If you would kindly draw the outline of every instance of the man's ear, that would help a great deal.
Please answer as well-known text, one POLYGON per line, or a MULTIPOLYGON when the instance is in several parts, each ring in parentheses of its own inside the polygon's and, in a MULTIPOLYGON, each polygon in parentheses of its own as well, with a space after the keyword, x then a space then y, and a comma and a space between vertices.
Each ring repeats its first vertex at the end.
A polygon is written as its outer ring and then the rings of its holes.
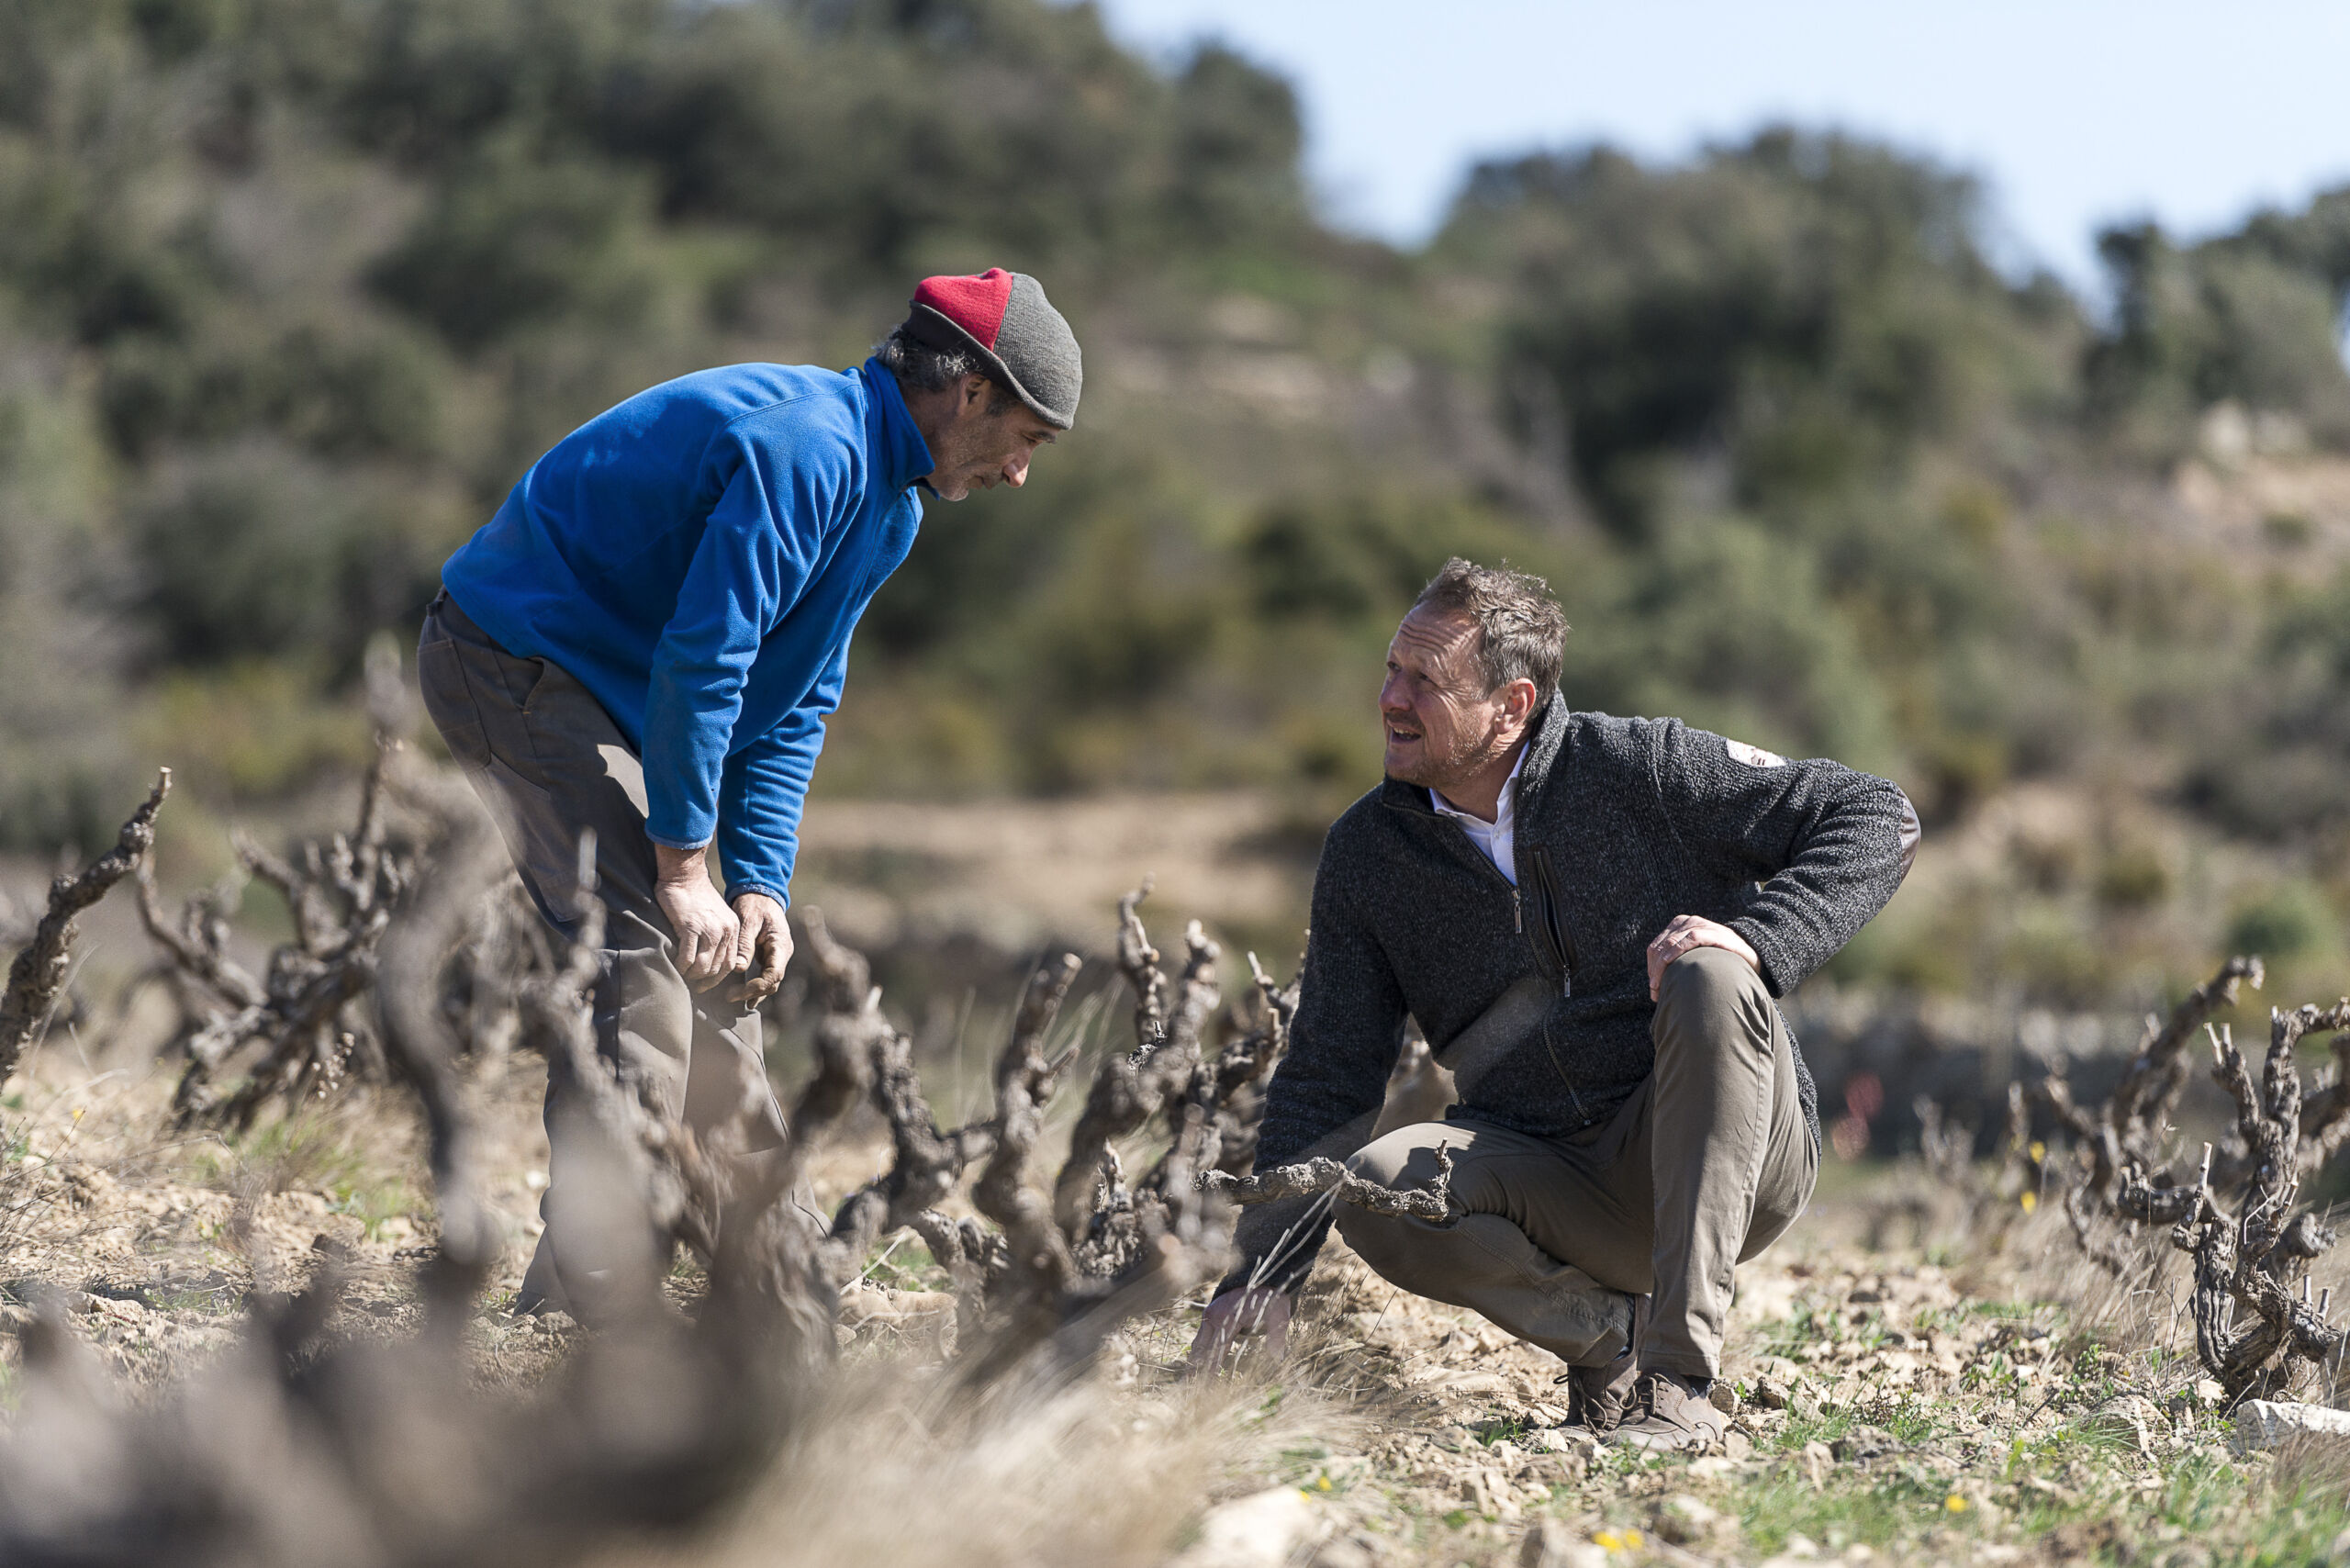
POLYGON ((1509 683, 1505 690, 1505 711, 1510 720, 1522 727, 1529 725, 1537 704, 1537 692, 1534 683, 1529 679, 1521 678, 1509 683))
POLYGON ((962 379, 961 386, 960 411, 969 413, 982 412, 990 394, 991 383, 988 375, 973 372, 962 379))

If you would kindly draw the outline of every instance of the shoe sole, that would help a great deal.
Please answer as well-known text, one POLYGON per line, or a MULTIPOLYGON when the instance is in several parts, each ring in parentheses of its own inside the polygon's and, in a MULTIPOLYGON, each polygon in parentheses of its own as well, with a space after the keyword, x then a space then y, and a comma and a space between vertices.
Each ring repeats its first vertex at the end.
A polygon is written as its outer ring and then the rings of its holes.
POLYGON ((1646 1452, 1673 1452, 1709 1449, 1719 1445, 1721 1438, 1702 1432, 1685 1432, 1675 1430, 1663 1432, 1641 1431, 1629 1428, 1619 1428, 1603 1439, 1612 1445, 1646 1452))

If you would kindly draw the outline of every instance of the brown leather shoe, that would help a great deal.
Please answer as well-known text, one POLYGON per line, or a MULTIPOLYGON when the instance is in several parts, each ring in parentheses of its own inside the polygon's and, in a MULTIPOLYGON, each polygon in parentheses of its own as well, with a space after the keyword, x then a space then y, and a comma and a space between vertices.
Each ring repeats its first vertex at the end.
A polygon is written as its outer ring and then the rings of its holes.
POLYGON ((1669 1372, 1651 1371, 1639 1374, 1627 1419, 1607 1437, 1609 1442, 1646 1451, 1679 1451, 1698 1455, 1721 1445, 1729 1421, 1692 1383, 1669 1372))
POLYGON ((1567 1388, 1567 1419, 1569 1425, 1580 1425, 1600 1437, 1616 1429, 1629 1410, 1636 1380, 1638 1351, 1648 1315, 1650 1296, 1632 1297, 1627 1343, 1621 1353, 1606 1362, 1585 1366, 1572 1366, 1553 1381, 1567 1388))

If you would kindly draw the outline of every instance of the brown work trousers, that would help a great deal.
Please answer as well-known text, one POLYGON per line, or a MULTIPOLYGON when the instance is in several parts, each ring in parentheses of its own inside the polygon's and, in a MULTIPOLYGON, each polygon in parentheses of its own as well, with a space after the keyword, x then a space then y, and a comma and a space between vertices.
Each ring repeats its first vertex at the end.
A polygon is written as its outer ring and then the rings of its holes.
MULTIPOLYGON (((755 1105, 752 1149, 780 1146, 785 1125, 765 1073, 759 1015, 755 1009, 692 991, 676 966, 673 933, 655 899, 656 868, 640 757, 598 700, 573 677, 548 660, 513 656, 480 630, 444 592, 428 610, 417 656, 424 704, 450 750, 498 822, 523 884, 544 919, 567 933, 575 917, 581 832, 595 831, 596 896, 605 907, 604 969, 592 1003, 599 1050, 623 1085, 663 1119, 702 1128, 739 1118, 747 1098, 755 1105)), ((544 1111, 551 1148, 549 1183, 540 1207, 545 1224, 522 1293, 593 1319, 599 1296, 626 1297, 621 1277, 666 1271, 663 1241, 611 1210, 632 1195, 615 1191, 594 1138, 584 1135, 587 1102, 565 1062, 551 1060, 544 1111)))
POLYGON ((1799 1103, 1791 1039, 1763 982, 1741 958, 1720 948, 1696 948, 1664 970, 1652 1025, 1656 1060, 1651 1076, 1610 1121, 1565 1137, 1540 1138, 1483 1123, 1472 1116, 1405 1126, 1369 1142, 1353 1161, 1361 1173, 1388 1186, 1422 1187, 1434 1179, 1439 1145, 1451 1151, 1454 1220, 1445 1225, 1340 1205, 1337 1224, 1349 1245, 1381 1276, 1420 1295, 1474 1309, 1510 1332, 1577 1365, 1604 1361, 1622 1350, 1631 1295, 1653 1296, 1639 1366, 1704 1379, 1718 1372, 1737 1264, 1759 1254, 1787 1229, 1809 1200, 1819 1155, 1799 1103))

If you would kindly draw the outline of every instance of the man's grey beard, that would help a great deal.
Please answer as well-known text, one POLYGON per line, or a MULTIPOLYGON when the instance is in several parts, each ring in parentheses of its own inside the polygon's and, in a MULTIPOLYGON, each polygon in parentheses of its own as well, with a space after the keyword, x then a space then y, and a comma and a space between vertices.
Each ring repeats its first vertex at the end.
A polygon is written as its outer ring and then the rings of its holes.
POLYGON ((1507 754, 1510 745, 1502 741, 1496 727, 1444 758, 1431 758, 1412 773, 1394 775, 1402 782, 1442 792, 1469 779, 1507 754))

